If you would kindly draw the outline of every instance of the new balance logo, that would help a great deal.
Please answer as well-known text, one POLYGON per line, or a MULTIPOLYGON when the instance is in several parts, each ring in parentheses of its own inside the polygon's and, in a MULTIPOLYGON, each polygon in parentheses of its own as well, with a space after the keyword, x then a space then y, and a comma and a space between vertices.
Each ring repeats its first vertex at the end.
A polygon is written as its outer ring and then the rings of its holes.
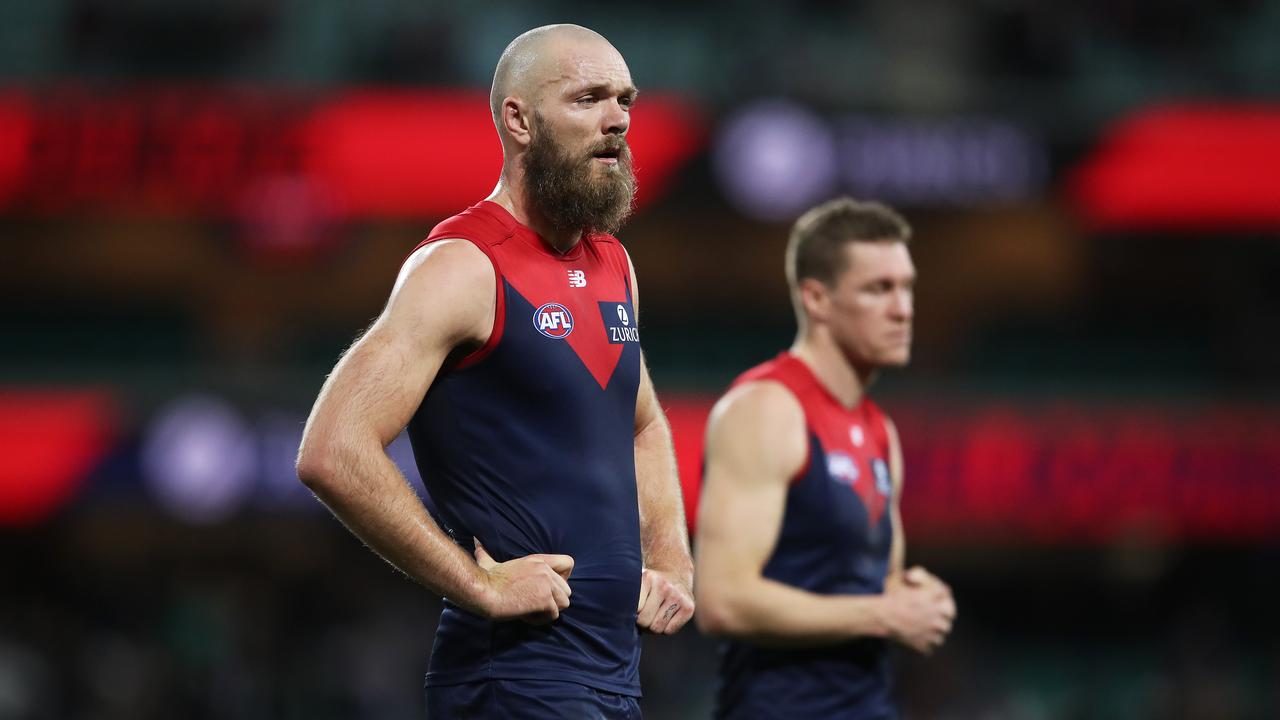
POLYGON ((584 271, 580 270, 568 270, 568 276, 569 286, 575 288, 581 288, 586 286, 587 282, 584 271))

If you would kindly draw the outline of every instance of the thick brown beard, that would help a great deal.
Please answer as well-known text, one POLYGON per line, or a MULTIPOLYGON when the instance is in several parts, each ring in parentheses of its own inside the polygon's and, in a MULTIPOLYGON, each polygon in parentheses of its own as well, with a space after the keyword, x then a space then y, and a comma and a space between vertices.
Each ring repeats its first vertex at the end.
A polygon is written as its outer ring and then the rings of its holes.
POLYGON ((612 136, 602 141, 582 155, 575 155, 562 148, 541 116, 535 112, 533 119, 533 131, 529 149, 524 158, 527 199, 558 232, 601 231, 612 234, 620 229, 632 211, 636 187, 629 148, 621 136, 612 136), (617 165, 610 169, 602 179, 593 177, 595 154, 607 150, 618 151, 617 165))

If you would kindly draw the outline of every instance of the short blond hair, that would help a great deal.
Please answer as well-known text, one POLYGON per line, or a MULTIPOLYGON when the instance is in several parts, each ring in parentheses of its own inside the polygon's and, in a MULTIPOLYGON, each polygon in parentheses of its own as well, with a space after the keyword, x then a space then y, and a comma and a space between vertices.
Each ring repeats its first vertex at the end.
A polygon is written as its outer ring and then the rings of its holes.
POLYGON ((909 242, 912 235, 912 228, 899 213, 886 205, 875 201, 861 201, 845 196, 825 202, 807 211, 795 222, 788 240, 785 266, 788 283, 794 290, 806 277, 815 279, 832 288, 838 276, 847 269, 848 255, 843 250, 845 245, 852 242, 909 242))

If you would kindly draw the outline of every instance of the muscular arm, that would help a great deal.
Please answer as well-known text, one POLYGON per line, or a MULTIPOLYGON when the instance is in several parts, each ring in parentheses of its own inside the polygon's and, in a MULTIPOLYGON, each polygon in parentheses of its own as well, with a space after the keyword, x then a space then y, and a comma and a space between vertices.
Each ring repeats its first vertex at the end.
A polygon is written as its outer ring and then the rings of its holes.
POLYGON ((950 587, 940 579, 918 565, 905 570, 905 535, 900 510, 900 501, 903 489, 904 467, 900 440, 895 424, 885 416, 890 468, 893 487, 890 508, 893 536, 890 553, 888 573, 885 582, 887 592, 892 592, 906 586, 926 593, 937 603, 943 622, 939 623, 940 633, 927 641, 923 651, 930 652, 942 643, 949 633, 957 615, 956 605, 950 587))
POLYGON ((693 582, 693 568, 673 447, 671 429, 659 404, 647 371, 642 360, 640 388, 636 416, 635 453, 636 476, 640 513, 642 547, 645 567, 662 570, 691 590, 693 582))
MULTIPOLYGON (((481 344, 491 331, 495 302, 495 280, 490 262, 478 248, 463 240, 442 240, 419 250, 405 263, 384 312, 340 360, 325 383, 307 421, 297 461, 298 476, 348 528, 378 554, 414 580, 473 612, 496 617, 539 611, 556 614, 556 606, 514 607, 509 564, 494 564, 486 556, 484 568, 442 532, 384 450, 408 422, 451 350, 481 344)), ((532 569, 555 587, 553 567, 532 569)))
POLYGON ((697 587, 700 626, 708 632, 742 638, 762 645, 805 646, 831 644, 862 636, 891 638, 924 654, 936 649, 949 631, 956 611, 948 587, 919 567, 902 572, 903 548, 896 499, 901 487, 901 458, 896 435, 890 425, 890 451, 895 481, 892 522, 896 531, 884 593, 877 595, 826 595, 813 593, 765 578, 762 573, 779 537, 790 480, 802 467, 809 452, 803 410, 787 389, 774 382, 755 382, 733 390, 714 407, 708 425, 704 487, 698 524, 697 587))
MULTIPOLYGON (((687 622, 693 612, 693 568, 670 427, 658 401, 646 365, 642 356, 636 409, 634 451, 644 571, 636 621, 642 627, 661 633, 674 633, 687 622)), ((634 268, 631 272, 632 302, 638 316, 638 296, 634 268)))
POLYGON ((787 646, 824 645, 858 636, 886 637, 891 631, 880 596, 825 595, 813 593, 765 578, 762 571, 779 537, 789 483, 809 455, 802 407, 787 390, 775 382, 757 382, 733 390, 714 407, 707 427, 706 468, 698 522, 696 572, 700 627, 706 632, 744 638, 760 644, 787 646))

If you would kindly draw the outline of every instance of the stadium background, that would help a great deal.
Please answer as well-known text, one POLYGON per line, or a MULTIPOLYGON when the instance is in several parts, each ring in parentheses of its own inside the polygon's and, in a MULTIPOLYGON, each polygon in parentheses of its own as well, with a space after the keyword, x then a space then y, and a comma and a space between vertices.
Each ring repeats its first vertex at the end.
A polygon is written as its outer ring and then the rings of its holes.
MULTIPOLYGON (((588 5, 522 2, 45 0, 0 6, 0 718, 417 718, 437 602, 364 550, 294 480, 291 460, 309 404, 338 354, 380 309, 401 258, 435 222, 487 194, 501 161, 484 100, 495 59, 512 36, 541 23, 572 20, 602 31, 623 52, 642 91, 632 132, 642 194, 639 212, 624 233, 644 290, 642 331, 655 381, 676 425, 686 482, 692 482, 705 404, 739 371, 785 346, 793 333, 780 262, 788 221, 805 206, 842 192, 890 201, 913 220, 919 281, 915 361, 875 389, 905 437, 908 555, 953 582, 962 613, 950 643, 931 661, 901 657, 901 694, 909 718, 1264 718, 1280 716, 1280 404, 1280 1, 1038 3, 1015 0, 588 5)), ((706 718, 715 664, 714 644, 688 628, 675 638, 646 640, 643 669, 647 718, 706 718)))

